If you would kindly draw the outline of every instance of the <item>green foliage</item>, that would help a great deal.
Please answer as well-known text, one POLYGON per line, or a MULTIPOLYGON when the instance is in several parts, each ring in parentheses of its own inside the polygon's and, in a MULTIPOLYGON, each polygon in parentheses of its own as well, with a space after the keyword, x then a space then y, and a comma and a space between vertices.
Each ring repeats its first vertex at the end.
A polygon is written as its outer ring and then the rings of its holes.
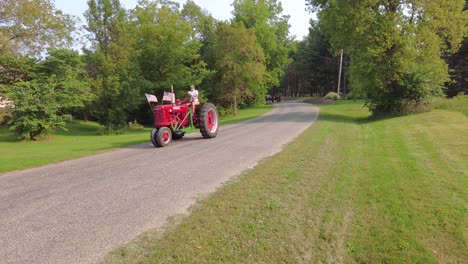
POLYGON ((297 96, 311 95, 316 96, 323 96, 331 91, 336 91, 339 61, 335 58, 329 49, 330 45, 320 22, 311 21, 308 36, 302 41, 296 43, 297 48, 290 55, 293 60, 288 66, 286 70, 286 74, 283 79, 283 89, 282 93, 286 95, 297 96))
POLYGON ((290 62, 289 55, 291 48, 291 41, 288 36, 289 30, 289 23, 288 25, 289 16, 282 15, 283 10, 280 2, 275 0, 267 1, 263 0, 259 1, 247 0, 235 0, 232 4, 234 8, 234 17, 233 22, 238 22, 243 24, 246 28, 254 30, 257 40, 263 51, 265 58, 266 73, 263 81, 255 91, 255 98, 259 101, 263 101, 268 89, 279 86, 281 78, 284 74, 284 67, 290 62))
POLYGON ((135 121, 129 122, 128 127, 128 129, 133 130, 144 130, 144 126, 140 124, 139 124, 137 120, 133 120, 135 121))
POLYGON ((310 8, 319 11, 319 18, 326 32, 335 51, 343 49, 350 53, 351 63, 349 74, 353 89, 366 94, 370 101, 368 105, 373 112, 406 112, 426 106, 432 97, 440 95, 444 84, 448 81, 448 67, 440 57, 441 52, 453 53, 458 50, 467 26, 467 12, 462 12, 465 1, 461 0, 452 0, 432 1, 428 0, 412 1, 401 0, 397 1, 390 0, 382 1, 367 0, 356 3, 343 0, 332 1, 322 0, 309 0, 310 8))
POLYGON ((7 53, 36 55, 40 55, 46 48, 53 47, 67 46, 72 43, 73 39, 70 34, 75 30, 75 25, 76 21, 70 16, 62 13, 62 11, 58 10, 54 7, 53 1, 47 0, 24 1, 10 0, 2 0, 0 3, 0 54, 7 53))
POLYGON ((60 106, 59 100, 57 94, 54 90, 55 86, 53 81, 44 83, 35 80, 28 82, 19 82, 10 93, 9 96, 14 102, 14 109, 12 119, 10 120, 11 128, 20 140, 35 140, 52 132, 58 128, 63 128, 65 123, 62 117, 57 114, 57 110, 60 106))
POLYGON ((352 100, 365 99, 365 96, 355 91, 353 91, 349 92, 346 96, 347 101, 348 100, 352 100))
POLYGON ((448 89, 444 91, 449 97, 457 96, 456 95, 461 92, 468 94, 468 82, 467 84, 468 76, 468 38, 465 37, 462 46, 458 52, 452 56, 447 56, 447 61, 449 65, 450 69, 450 77, 452 82, 449 84, 448 89))
POLYGON ((26 140, 35 140, 43 136, 51 133, 57 128, 63 127, 63 120, 61 115, 73 109, 83 107, 85 101, 89 101, 91 97, 89 87, 83 65, 77 52, 63 49, 56 50, 51 49, 46 59, 34 65, 32 60, 26 59, 23 57, 16 58, 12 57, 6 57, 8 62, 2 78, 2 83, 5 88, 8 97, 14 106, 11 109, 12 113, 12 117, 10 121, 12 131, 16 134, 19 139, 26 140))
POLYGON ((220 117, 224 117, 232 115, 232 108, 227 108, 222 106, 218 106, 220 107, 217 107, 218 113, 220 117))
POLYGON ((200 52, 200 59, 205 62, 210 66, 214 64, 214 60, 216 59, 213 55, 213 51, 216 40, 216 26, 217 22, 212 16, 212 15, 203 10, 191 0, 190 0, 185 3, 181 12, 182 19, 190 23, 190 27, 195 30, 193 33, 195 38, 201 43, 200 52))
POLYGON ((88 24, 86 28, 90 33, 90 39, 93 44, 93 51, 86 51, 85 56, 88 64, 87 68, 92 78, 91 84, 93 92, 97 97, 95 101, 90 105, 90 112, 96 117, 100 124, 104 125, 108 131, 118 130, 124 127, 128 118, 129 113, 133 112, 141 101, 140 96, 140 86, 138 85, 139 75, 139 70, 135 62, 134 46, 136 41, 134 27, 130 22, 126 13, 118 0, 92 0, 88 1, 89 8, 85 14, 88 24))
POLYGON ((324 98, 326 100, 335 100, 335 101, 340 99, 340 95, 337 93, 333 92, 329 92, 329 94, 328 92, 324 98))
POLYGON ((11 118, 11 109, 6 107, 2 108, 0 108, 0 126, 6 125, 9 121, 11 118))
POLYGON ((199 88, 199 92, 203 92, 203 96, 213 102, 216 102, 218 94, 216 87, 217 82, 215 73, 216 69, 215 64, 217 59, 215 53, 217 30, 217 21, 208 13, 202 9, 192 1, 189 0, 185 3, 181 12, 182 17, 190 26, 194 31, 193 33, 193 37, 200 42, 201 46, 199 51, 200 57, 194 62, 203 61, 206 65, 207 71, 202 81, 198 86, 201 90, 199 88))
MULTIPOLYGON (((196 21, 185 20, 183 15, 179 10, 179 5, 172 2, 160 1, 141 1, 139 6, 132 12, 136 20, 134 26, 138 29, 136 33, 138 40, 137 50, 138 56, 137 60, 141 70, 143 89, 152 93, 161 94, 165 89, 166 91, 173 85, 176 87, 188 87, 192 84, 198 85, 210 72, 206 70, 206 63, 200 59, 200 55, 201 41, 195 36, 197 35, 193 28, 196 21)), ((188 10, 185 10, 186 16, 191 17, 188 10)))
POLYGON ((0 94, 4 95, 10 90, 12 85, 18 82, 23 81, 27 81, 31 80, 34 74, 35 60, 32 59, 25 56, 15 56, 9 53, 0 54, 0 94))
POLYGON ((84 68, 84 64, 78 52, 65 49, 50 49, 48 52, 48 57, 37 65, 36 71, 40 79, 48 79, 54 82, 54 91, 60 95, 60 112, 69 112, 74 109, 83 107, 95 97, 91 92, 88 75, 84 68))
POLYGON ((217 100, 224 102, 224 106, 231 106, 233 115, 236 115, 238 106, 244 99, 254 98, 254 96, 259 94, 258 90, 264 80, 265 73, 264 56, 261 48, 256 41, 255 32, 251 29, 247 29, 241 24, 232 24, 220 23, 218 26, 217 42, 215 52, 217 59, 216 64, 216 68, 218 79, 218 90, 221 97, 217 100))
POLYGON ((432 105, 435 109, 440 109, 454 111, 460 112, 468 116, 468 95, 465 95, 462 91, 460 94, 452 98, 444 98, 440 97, 433 100, 432 105))

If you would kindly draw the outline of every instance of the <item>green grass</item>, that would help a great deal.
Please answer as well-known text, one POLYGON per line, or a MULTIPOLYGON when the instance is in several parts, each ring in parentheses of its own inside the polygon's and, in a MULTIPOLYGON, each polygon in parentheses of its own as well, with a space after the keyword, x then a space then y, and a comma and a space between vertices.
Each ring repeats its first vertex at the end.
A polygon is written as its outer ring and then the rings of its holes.
POLYGON ((7 127, 0 127, 0 157, 0 172, 12 171, 60 161, 83 156, 117 148, 143 143, 149 140, 150 129, 140 130, 128 130, 124 133, 119 135, 97 135, 101 127, 93 122, 80 122, 67 123, 67 127, 68 131, 59 130, 57 135, 42 141, 22 142, 18 142, 7 127))
POLYGON ((461 112, 467 116, 468 116, 468 95, 461 95, 450 99, 444 98, 438 98, 434 100, 433 105, 436 109, 441 109, 455 111, 461 112))
MULTIPOLYGON (((79 121, 66 124, 68 131, 59 130, 58 134, 47 140, 32 142, 18 142, 7 127, 0 127, 0 173, 28 168, 41 165, 84 156, 123 147, 144 143, 149 141, 149 134, 152 128, 147 128, 143 130, 126 130, 123 134, 117 135, 98 135, 99 130, 103 128, 93 122, 85 122, 79 121)), ((220 125, 243 121, 264 114, 272 109, 273 105, 267 105, 256 108, 240 110, 237 117, 225 117, 221 119, 220 125)))
POLYGON ((225 125, 234 123, 248 120, 262 115, 266 113, 272 109, 274 105, 270 104, 253 108, 241 109, 240 109, 237 116, 236 117, 230 116, 226 116, 221 118, 220 123, 221 125, 225 125))
POLYGON ((468 117, 456 111, 435 110, 428 113, 383 119, 373 119, 360 102, 338 102, 334 105, 322 106, 318 122, 281 152, 194 206, 190 215, 169 225, 165 231, 150 231, 106 257, 106 263, 401 263, 468 263, 467 243, 468 155, 468 117))

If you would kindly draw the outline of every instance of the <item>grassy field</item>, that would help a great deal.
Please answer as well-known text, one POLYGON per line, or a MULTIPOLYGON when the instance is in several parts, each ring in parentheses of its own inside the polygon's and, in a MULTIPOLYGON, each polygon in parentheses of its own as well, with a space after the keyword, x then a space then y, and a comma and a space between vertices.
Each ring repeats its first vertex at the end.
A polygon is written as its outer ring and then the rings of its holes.
POLYGON ((318 122, 281 152, 194 206, 190 216, 173 222, 164 231, 150 231, 108 256, 105 263, 358 263, 468 263, 467 237, 468 169, 468 117, 457 111, 435 110, 428 113, 374 120, 360 102, 340 102, 336 105, 322 106, 318 122))
POLYGON ((440 109, 461 112, 467 116, 468 116, 468 95, 460 95, 451 99, 441 98, 436 98, 433 103, 434 108, 436 109, 440 109))
MULTIPOLYGON (((68 131, 59 130, 57 135, 50 139, 36 142, 17 142, 7 127, 0 127, 0 159, 0 173, 15 170, 23 169, 92 154, 114 149, 142 143, 149 142, 149 134, 152 128, 146 128, 143 130, 126 130, 123 134, 117 135, 99 135, 100 126, 93 122, 86 122, 79 121, 66 124, 68 131)), ((234 117, 225 117, 220 120, 221 125, 247 120, 264 114, 273 108, 272 104, 260 107, 240 110, 238 116, 234 117)))

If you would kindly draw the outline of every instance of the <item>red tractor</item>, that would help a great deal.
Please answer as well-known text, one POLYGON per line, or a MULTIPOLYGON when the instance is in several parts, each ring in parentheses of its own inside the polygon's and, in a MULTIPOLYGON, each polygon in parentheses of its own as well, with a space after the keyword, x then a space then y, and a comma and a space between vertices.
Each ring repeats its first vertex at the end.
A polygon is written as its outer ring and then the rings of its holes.
POLYGON ((219 124, 218 121, 218 112, 215 106, 211 103, 207 103, 200 105, 193 105, 186 99, 182 101, 177 100, 177 102, 171 101, 174 103, 163 105, 155 105, 152 109, 154 116, 154 124, 155 128, 151 131, 151 142, 156 147, 165 147, 173 140, 182 139, 187 129, 199 128, 201 133, 204 138, 213 138, 217 136, 219 124))

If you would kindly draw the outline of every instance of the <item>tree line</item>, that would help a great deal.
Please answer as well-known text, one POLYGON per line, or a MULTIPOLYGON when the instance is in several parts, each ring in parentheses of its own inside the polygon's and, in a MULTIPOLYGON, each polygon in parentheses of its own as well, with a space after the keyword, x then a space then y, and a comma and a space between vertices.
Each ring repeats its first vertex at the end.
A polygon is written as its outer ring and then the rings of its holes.
POLYGON ((77 42, 73 37, 79 24, 76 19, 55 8, 51 0, 25 1, 4 0, 0 5, 0 93, 14 104, 12 117, 9 123, 20 139, 34 139, 59 127, 64 127, 64 115, 71 114, 83 119, 94 120, 105 126, 108 132, 118 130, 134 119, 147 123, 152 116, 144 98, 143 93, 155 94, 159 97, 173 85, 178 96, 185 97, 189 86, 193 84, 199 87, 201 100, 209 100, 218 104, 224 112, 236 115, 239 107, 263 104, 269 87, 279 86, 286 64, 290 62, 289 54, 293 42, 289 35, 288 17, 283 15, 281 3, 274 0, 267 1, 233 0, 233 18, 229 21, 218 21, 192 1, 188 1, 182 6, 175 2, 163 0, 141 0, 134 9, 125 9, 118 0, 88 0, 84 28, 88 44, 79 53, 70 47, 77 42))
POLYGON ((310 33, 306 39, 298 43, 297 51, 293 56, 293 61, 287 68, 284 83, 280 88, 286 93, 322 96, 331 91, 337 91, 340 61, 339 54, 344 52, 343 66, 345 74, 341 76, 341 92, 345 91, 352 98, 367 98, 367 105, 373 113, 404 113, 427 110, 432 98, 445 95, 454 96, 462 92, 468 92, 468 59, 467 54, 468 42, 466 38, 468 34, 468 2, 464 0, 365 0, 359 1, 337 0, 306 0, 309 10, 317 14, 318 19, 311 22, 310 33))
POLYGON ((56 9, 51 0, 24 1, 6 0, 0 2, 0 97, 14 103, 9 124, 20 139, 34 139, 65 125, 64 116, 71 114, 83 119, 99 121, 110 133, 125 126, 128 121, 150 122, 152 117, 143 94, 150 93, 159 97, 173 85, 179 98, 184 97, 190 84, 199 87, 201 101, 209 100, 217 104, 223 113, 236 114, 239 107, 264 104, 266 94, 289 96, 322 96, 337 89, 338 81, 343 85, 339 90, 349 98, 366 98, 368 107, 375 113, 400 113, 425 109, 433 97, 444 95, 453 96, 467 90, 468 70, 467 12, 468 4, 463 0, 365 0, 361 1, 333 0, 306 0, 306 7, 317 14, 317 20, 311 20, 308 35, 300 42, 289 36, 289 17, 283 15, 281 2, 274 0, 233 0, 233 17, 228 21, 219 21, 192 1, 187 1, 183 6, 168 0, 140 0, 135 8, 125 10, 119 0, 89 0, 83 29, 87 44, 79 53, 72 48, 77 42, 76 33, 81 26, 77 19, 56 9), (343 76, 339 79, 340 52, 343 52, 343 76))

